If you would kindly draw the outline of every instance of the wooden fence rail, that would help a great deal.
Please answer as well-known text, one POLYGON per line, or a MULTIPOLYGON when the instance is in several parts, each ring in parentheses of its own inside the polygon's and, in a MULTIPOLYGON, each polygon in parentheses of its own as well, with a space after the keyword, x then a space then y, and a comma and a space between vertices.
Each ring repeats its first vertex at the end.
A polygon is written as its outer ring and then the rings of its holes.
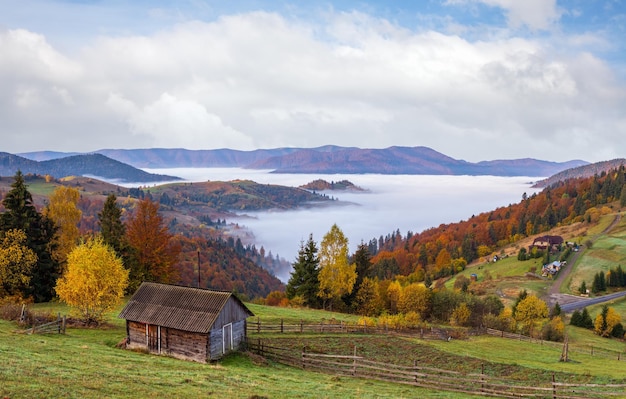
POLYGON ((66 330, 66 316, 61 317, 60 312, 57 316, 57 320, 39 325, 33 325, 29 330, 29 334, 33 334, 40 333, 38 334, 54 333, 65 334, 66 330))
POLYGON ((507 379, 486 375, 482 372, 465 374, 455 371, 422 366, 414 362, 413 366, 398 365, 369 360, 357 355, 355 346, 354 355, 334 355, 303 352, 298 353, 292 349, 283 348, 267 345, 260 339, 248 339, 249 350, 271 360, 304 369, 359 378, 363 378, 410 385, 430 389, 479 395, 486 397, 517 398, 594 399, 612 397, 624 397, 626 390, 626 384, 577 384, 556 382, 554 373, 544 384, 524 385, 525 382, 507 379))
MULTIPOLYGON (((622 352, 599 348, 592 346, 582 346, 569 343, 568 348, 569 352, 573 352, 581 354, 585 354, 593 356, 597 356, 620 361, 626 361, 626 352, 622 352)), ((487 328, 485 331, 488 335, 517 340, 549 346, 562 349, 563 343, 542 340, 519 334, 505 332, 503 331, 487 328)))
MULTIPOLYGON (((355 324, 341 323, 306 323, 302 322, 295 324, 284 323, 281 319, 280 324, 264 323, 258 319, 255 321, 247 320, 247 329, 248 333, 351 333, 374 334, 398 334, 414 336, 422 339, 445 340, 458 336, 458 330, 432 327, 424 328, 405 328, 377 327, 355 324)), ((480 334, 475 330, 463 330, 463 334, 474 335, 480 334)))

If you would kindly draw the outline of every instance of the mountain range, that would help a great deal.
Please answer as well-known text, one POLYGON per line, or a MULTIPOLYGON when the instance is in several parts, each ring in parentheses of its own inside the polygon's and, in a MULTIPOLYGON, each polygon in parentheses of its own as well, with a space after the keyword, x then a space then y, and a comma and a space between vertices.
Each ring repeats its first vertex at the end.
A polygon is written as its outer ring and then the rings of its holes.
MULTIPOLYGON (((573 160, 565 162, 555 162, 526 158, 522 159, 483 161, 476 163, 455 159, 424 146, 410 147, 402 147, 396 146, 383 149, 364 149, 353 147, 324 146, 315 148, 281 148, 246 151, 227 149, 197 150, 156 148, 150 149, 107 149, 99 150, 92 154, 99 154, 137 168, 159 169, 170 168, 193 168, 234 167, 271 170, 275 173, 359 174, 364 173, 393 174, 457 175, 532 176, 550 176, 567 169, 589 164, 581 160, 573 160)), ((84 154, 44 151, 18 154, 33 161, 46 162, 65 159, 69 156, 79 156, 84 154)), ((117 178, 129 178, 124 175, 117 178)))

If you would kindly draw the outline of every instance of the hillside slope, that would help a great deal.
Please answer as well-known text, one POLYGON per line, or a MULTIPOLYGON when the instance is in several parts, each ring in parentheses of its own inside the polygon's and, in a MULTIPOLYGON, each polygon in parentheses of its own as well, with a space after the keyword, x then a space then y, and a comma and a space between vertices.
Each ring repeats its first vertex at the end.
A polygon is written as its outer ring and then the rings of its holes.
POLYGON ((23 157, 7 153, 0 153, 0 176, 13 176, 19 169, 24 174, 50 175, 59 178, 70 176, 95 176, 105 179, 118 181, 123 183, 132 182, 139 182, 143 183, 181 180, 179 177, 149 173, 100 154, 87 154, 66 156, 42 161, 36 161, 23 157))

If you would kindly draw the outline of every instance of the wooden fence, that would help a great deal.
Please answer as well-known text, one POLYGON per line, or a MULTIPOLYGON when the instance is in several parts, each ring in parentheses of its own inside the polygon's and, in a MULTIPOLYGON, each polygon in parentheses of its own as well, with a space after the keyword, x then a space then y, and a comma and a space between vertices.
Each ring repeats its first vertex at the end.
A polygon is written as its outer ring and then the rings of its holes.
MULTIPOLYGON (((626 352, 613 351, 608 349, 598 348, 590 345, 588 346, 574 345, 570 343, 568 345, 568 351, 570 352, 602 357, 615 360, 622 361, 626 361, 626 352)), ((563 343, 543 340, 534 338, 516 333, 511 333, 488 328, 485 331, 488 335, 534 343, 559 348, 563 348, 563 343)))
POLYGON ((56 320, 46 323, 38 325, 33 324, 32 328, 28 330, 29 334, 37 334, 54 333, 65 334, 66 328, 66 316, 61 317, 60 313, 59 313, 56 320))
POLYGON ((410 385, 430 389, 471 394, 487 397, 516 398, 589 399, 626 396, 626 384, 577 384, 556 382, 554 374, 547 373, 546 383, 527 386, 524 382, 485 375, 482 369, 473 374, 421 366, 414 362, 412 366, 391 364, 369 360, 357 355, 355 346, 354 355, 335 355, 303 352, 267 345, 260 339, 248 339, 248 350, 274 361, 304 369, 339 375, 410 385))
POLYGON ((430 327, 424 328, 410 328, 376 327, 364 325, 350 324, 341 322, 337 323, 322 322, 318 323, 306 323, 302 322, 293 324, 286 323, 282 320, 278 324, 267 323, 263 323, 258 319, 255 321, 247 320, 247 329, 248 333, 339 333, 386 334, 395 334, 408 335, 422 339, 447 340, 452 337, 457 338, 460 334, 465 335, 477 335, 477 330, 462 330, 430 327))

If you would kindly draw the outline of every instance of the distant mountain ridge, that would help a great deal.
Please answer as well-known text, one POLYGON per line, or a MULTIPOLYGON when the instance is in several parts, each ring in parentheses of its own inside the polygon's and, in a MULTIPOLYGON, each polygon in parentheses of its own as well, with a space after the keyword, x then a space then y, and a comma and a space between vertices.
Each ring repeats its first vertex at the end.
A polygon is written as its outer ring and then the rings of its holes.
POLYGON ((149 173, 101 154, 88 154, 72 155, 39 161, 7 153, 0 153, 0 176, 12 176, 19 170, 24 174, 50 175, 59 178, 70 176, 92 176, 122 182, 140 182, 145 183, 183 180, 179 177, 149 173))
POLYGON ((595 175, 599 175, 603 172, 607 172, 611 170, 617 169, 622 165, 626 165, 626 159, 621 158, 611 160, 598 162, 568 169, 551 176, 548 178, 537 182, 533 187, 538 188, 542 188, 551 186, 565 180, 576 178, 587 178, 595 175))
MULTIPOLYGON (((483 161, 475 163, 454 159, 427 147, 402 147, 396 146, 383 149, 363 149, 355 147, 329 146, 313 148, 281 148, 246 151, 227 149, 201 150, 173 149, 105 149, 94 152, 138 168, 183 168, 238 167, 250 169, 267 169, 277 173, 291 173, 356 174, 367 173, 390 174, 467 175, 521 176, 550 176, 564 170, 588 164, 586 161, 578 160, 563 162, 552 162, 527 158, 523 159, 483 161)), ((41 160, 59 158, 60 152, 33 152, 20 154, 27 158, 41 160)))

